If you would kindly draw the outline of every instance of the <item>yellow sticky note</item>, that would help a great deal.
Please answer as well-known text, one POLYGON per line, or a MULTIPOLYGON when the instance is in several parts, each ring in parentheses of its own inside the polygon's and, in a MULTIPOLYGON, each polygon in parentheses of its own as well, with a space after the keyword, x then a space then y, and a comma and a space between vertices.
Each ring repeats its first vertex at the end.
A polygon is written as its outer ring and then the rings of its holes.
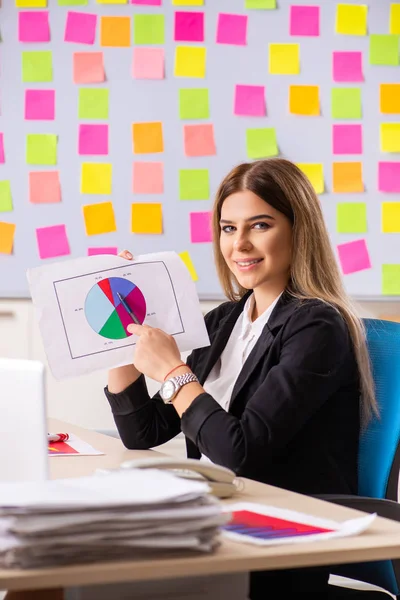
POLYGON ((127 4, 128 2, 128 0, 96 0, 96 3, 101 4, 127 4))
POLYGON ((380 112, 386 114, 395 114, 400 113, 400 84, 396 83, 390 83, 386 84, 380 84, 380 112))
POLYGON ((300 67, 299 44, 293 43, 269 43, 269 73, 274 74, 299 74, 300 67))
POLYGON ((15 0, 15 4, 17 8, 46 8, 47 6, 47 0, 15 0))
POLYGON ((88 194, 111 194, 112 170, 112 165, 109 163, 82 163, 81 168, 81 193, 88 194))
POLYGON ((389 33, 392 34, 400 34, 400 3, 392 3, 390 6, 390 20, 389 33))
POLYGON ((319 98, 319 86, 303 85, 291 85, 289 92, 289 109, 291 114, 314 116, 318 116, 320 113, 319 98))
POLYGON ((336 11, 336 33, 346 35, 352 35, 363 36, 367 35, 367 27, 368 5, 342 4, 338 4, 336 11))
POLYGON ((203 6, 204 4, 204 0, 172 0, 172 5, 179 6, 203 6))
POLYGON ((90 205, 83 206, 83 211, 86 233, 88 235, 94 235, 108 233, 116 231, 116 224, 113 206, 112 202, 103 202, 90 205))
POLYGON ((188 251, 184 251, 179 253, 179 255, 184 263, 188 269, 193 281, 197 281, 198 280, 198 276, 188 251))
POLYGON ((162 205, 159 203, 135 203, 132 204, 131 221, 131 229, 132 233, 143 234, 163 234, 162 219, 162 205))
POLYGON ((380 123, 380 146, 381 152, 400 152, 400 123, 380 123))
POLYGON ((400 202, 382 202, 382 233, 400 233, 400 202))
POLYGON ((362 179, 362 162, 334 162, 332 170, 333 186, 333 193, 355 193, 364 192, 364 185, 362 179))
POLYGON ((134 154, 153 153, 159 153, 164 151, 162 124, 161 122, 145 122, 141 123, 134 123, 132 126, 133 148, 134 154))
POLYGON ((182 46, 177 46, 175 52, 174 77, 183 77, 204 78, 206 73, 206 47, 182 46))
POLYGON ((0 222, 0 254, 11 254, 13 247, 14 237, 16 226, 15 224, 4 222, 0 222))
POLYGON ((297 167, 303 171, 303 172, 308 178, 313 186, 316 193, 320 194, 324 192, 324 182, 323 163, 297 163, 297 167))

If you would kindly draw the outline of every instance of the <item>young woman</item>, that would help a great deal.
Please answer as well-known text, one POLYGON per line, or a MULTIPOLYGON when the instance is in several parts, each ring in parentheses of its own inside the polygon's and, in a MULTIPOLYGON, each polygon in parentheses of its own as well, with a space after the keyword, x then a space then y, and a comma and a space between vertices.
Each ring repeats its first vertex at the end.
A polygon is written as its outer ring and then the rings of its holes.
MULTIPOLYGON (((216 267, 224 291, 229 300, 210 312, 205 318, 212 345, 193 351, 184 365, 173 336, 148 326, 130 325, 130 331, 138 336, 133 365, 110 370, 106 393, 122 440, 129 449, 145 449, 167 442, 182 430, 186 437, 188 457, 212 461, 234 470, 238 475, 306 494, 357 492, 357 456, 361 417, 365 420, 376 410, 372 378, 363 327, 345 292, 323 218, 319 200, 306 176, 291 162, 281 159, 270 159, 241 165, 233 169, 220 185, 213 210, 213 235, 216 267), (144 375, 163 383, 160 391, 153 399, 148 396, 144 375)), ((274 589, 323 594, 327 591, 328 569, 252 573, 250 598, 265 598, 274 589)))

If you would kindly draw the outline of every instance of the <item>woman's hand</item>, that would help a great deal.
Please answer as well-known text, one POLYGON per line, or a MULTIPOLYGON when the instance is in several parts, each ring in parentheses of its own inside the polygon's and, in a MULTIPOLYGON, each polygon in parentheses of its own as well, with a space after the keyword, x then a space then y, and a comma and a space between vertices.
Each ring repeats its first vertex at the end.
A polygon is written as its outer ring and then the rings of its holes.
POLYGON ((133 260, 134 257, 133 257, 132 253, 127 250, 122 250, 118 255, 118 256, 126 259, 127 260, 133 260))

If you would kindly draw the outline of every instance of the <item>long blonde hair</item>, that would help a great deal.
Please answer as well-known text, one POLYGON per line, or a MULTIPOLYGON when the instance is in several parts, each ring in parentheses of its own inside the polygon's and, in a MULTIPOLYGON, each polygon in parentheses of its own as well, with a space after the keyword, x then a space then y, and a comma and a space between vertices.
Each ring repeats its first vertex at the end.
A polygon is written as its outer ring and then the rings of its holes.
POLYGON ((249 190, 286 216, 292 223, 292 240, 294 249, 290 269, 290 277, 287 290, 293 296, 301 300, 317 298, 331 305, 340 313, 347 324, 354 348, 360 376, 363 424, 365 425, 373 414, 378 415, 378 411, 369 355, 366 343, 365 328, 345 290, 326 227, 319 200, 309 180, 296 165, 286 159, 275 158, 237 165, 225 178, 218 189, 214 205, 212 218, 214 253, 217 271, 221 284, 227 298, 233 301, 239 301, 248 290, 240 286, 236 278, 229 269, 223 257, 220 247, 220 222, 222 205, 227 197, 238 191, 249 190))

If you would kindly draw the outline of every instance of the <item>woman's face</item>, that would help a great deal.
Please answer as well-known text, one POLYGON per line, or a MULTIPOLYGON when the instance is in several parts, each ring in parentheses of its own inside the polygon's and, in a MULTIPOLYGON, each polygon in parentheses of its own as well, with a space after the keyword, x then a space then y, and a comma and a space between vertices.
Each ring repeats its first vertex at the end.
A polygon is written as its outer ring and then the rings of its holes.
POLYGON ((288 218, 251 191, 246 190, 232 194, 225 199, 222 206, 220 224, 221 228, 220 239, 220 248, 227 265, 234 275, 241 286, 247 289, 265 288, 270 289, 275 286, 283 289, 288 282, 290 269, 292 246, 292 225, 288 218))

